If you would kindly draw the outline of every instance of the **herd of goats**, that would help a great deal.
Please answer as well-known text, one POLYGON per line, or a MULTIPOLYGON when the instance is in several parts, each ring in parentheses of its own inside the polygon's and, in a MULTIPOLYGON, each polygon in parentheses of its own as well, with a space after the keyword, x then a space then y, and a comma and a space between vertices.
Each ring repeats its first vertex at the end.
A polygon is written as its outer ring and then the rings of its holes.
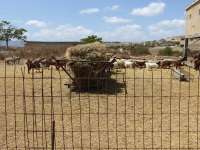
MULTIPOLYGON (((58 71, 61 68, 66 68, 67 64, 67 63, 66 59, 62 58, 58 58, 51 56, 53 57, 48 58, 40 57, 41 58, 32 59, 28 59, 26 63, 28 70, 28 72, 29 74, 32 69, 39 70, 43 68, 50 68, 50 66, 55 66, 55 67, 58 71)), ((11 65, 18 64, 20 63, 20 59, 22 58, 14 56, 12 57, 6 58, 5 60, 6 64, 11 65)))
MULTIPOLYGON (((150 69, 157 68, 169 69, 169 68, 173 67, 177 69, 184 65, 185 64, 182 58, 174 59, 158 59, 154 60, 136 59, 123 59, 114 57, 111 59, 113 64, 111 66, 115 68, 146 68, 150 69), (112 60, 114 59, 115 61, 112 60)), ((39 70, 42 68, 50 68, 48 67, 53 66, 58 70, 63 68, 67 69, 66 68, 70 61, 65 58, 53 57, 53 56, 49 58, 40 57, 42 58, 31 59, 33 60, 28 59, 26 63, 28 70, 29 74, 32 69, 39 70)), ((194 54, 192 61, 194 69, 199 70, 200 66, 200 53, 199 53, 195 55, 194 54)), ((13 57, 6 58, 5 61, 8 64, 19 64, 20 60, 20 57, 13 56, 13 57)))

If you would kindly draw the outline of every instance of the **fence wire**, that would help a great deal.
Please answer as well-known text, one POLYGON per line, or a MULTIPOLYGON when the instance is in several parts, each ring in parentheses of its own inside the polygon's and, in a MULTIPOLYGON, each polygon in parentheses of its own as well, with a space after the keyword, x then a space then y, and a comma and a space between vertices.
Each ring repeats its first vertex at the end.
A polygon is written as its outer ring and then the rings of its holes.
POLYGON ((0 83, 1 87, 0 94, 0 125, 1 129, 0 138, 0 149, 4 150, 47 149, 51 150, 56 149, 65 150, 104 150, 108 149, 113 150, 166 149, 200 149, 199 142, 200 135, 199 114, 199 73, 191 68, 185 67, 181 68, 187 77, 188 81, 183 82, 175 78, 173 70, 167 69, 158 69, 154 70, 140 69, 122 69, 114 70, 111 79, 106 79, 104 88, 90 89, 88 81, 88 90, 84 91, 74 90, 71 81, 63 71, 57 71, 52 68, 48 70, 43 68, 40 72, 34 70, 29 74, 24 66, 16 65, 13 66, 1 64, 0 73, 0 83))

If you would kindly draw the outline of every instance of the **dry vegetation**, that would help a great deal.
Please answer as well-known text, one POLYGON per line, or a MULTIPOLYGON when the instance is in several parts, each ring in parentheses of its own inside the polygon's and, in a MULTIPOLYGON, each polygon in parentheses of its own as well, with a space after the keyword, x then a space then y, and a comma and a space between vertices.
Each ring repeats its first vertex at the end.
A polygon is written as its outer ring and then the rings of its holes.
POLYGON ((0 60, 4 60, 6 57, 15 56, 19 56, 19 57, 28 59, 29 58, 48 57, 55 56, 64 56, 65 52, 67 47, 66 46, 62 46, 52 47, 53 46, 46 47, 42 47, 38 46, 38 47, 33 46, 35 47, 28 46, 30 47, 18 48, 9 48, 8 52, 2 53, 0 53, 0 60))
MULTIPOLYGON (((61 85, 59 80, 60 76, 58 72, 53 68, 53 90, 54 114, 56 125, 56 145, 57 149, 73 149, 77 150, 84 149, 114 149, 146 149, 168 149, 172 148, 177 149, 197 149, 197 136, 200 136, 197 131, 200 129, 200 124, 197 118, 199 117, 198 102, 199 98, 198 83, 198 73, 191 69, 191 82, 182 82, 171 78, 171 70, 162 70, 162 75, 160 70, 149 71, 142 69, 130 69, 126 70, 126 78, 128 94, 126 96, 121 75, 113 75, 113 79, 115 79, 119 82, 118 87, 112 86, 112 92, 86 93, 78 93, 72 92, 63 84, 68 81, 64 72, 61 72, 61 85), (65 141, 63 144, 63 136, 65 141)), ((22 78, 18 78, 14 81, 14 66, 7 66, 6 93, 6 97, 8 141, 8 146, 14 148, 17 144, 18 149, 23 149, 24 145, 32 147, 42 147, 42 143, 50 148, 51 135, 50 131, 51 125, 51 83, 50 76, 51 70, 44 70, 44 97, 42 100, 42 86, 41 73, 34 73, 35 79, 32 80, 32 74, 25 74, 25 101, 23 101, 23 82, 22 78), (34 130, 39 132, 34 132, 35 143, 33 143, 33 118, 34 109, 35 107, 35 119, 36 125, 34 130), (24 140, 24 118, 27 117, 27 124, 25 128, 31 132, 25 132, 26 137, 24 140), (44 100, 45 116, 42 117, 42 106, 44 100), (42 118, 45 117, 45 129, 42 126, 42 118), (32 83, 34 83, 34 98, 33 96, 33 87, 32 83), (26 115, 24 115, 24 108, 26 108, 26 115), (48 132, 40 132, 45 130, 48 132)), ((4 65, 1 63, 0 72, 0 83, 1 87, 0 94, 0 126, 1 130, 0 137, 0 145, 1 149, 6 149, 6 132, 5 109, 5 88, 4 90, 5 79, 3 78, 5 74, 4 65)), ((16 77, 22 77, 21 70, 22 66, 16 66, 16 77)))

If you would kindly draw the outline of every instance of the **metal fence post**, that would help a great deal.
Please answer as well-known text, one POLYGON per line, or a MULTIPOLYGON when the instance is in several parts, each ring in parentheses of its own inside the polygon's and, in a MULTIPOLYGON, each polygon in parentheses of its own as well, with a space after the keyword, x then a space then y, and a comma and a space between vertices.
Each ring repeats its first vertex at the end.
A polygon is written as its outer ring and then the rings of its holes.
POLYGON ((52 122, 51 136, 51 144, 52 150, 55 150, 55 121, 52 122))

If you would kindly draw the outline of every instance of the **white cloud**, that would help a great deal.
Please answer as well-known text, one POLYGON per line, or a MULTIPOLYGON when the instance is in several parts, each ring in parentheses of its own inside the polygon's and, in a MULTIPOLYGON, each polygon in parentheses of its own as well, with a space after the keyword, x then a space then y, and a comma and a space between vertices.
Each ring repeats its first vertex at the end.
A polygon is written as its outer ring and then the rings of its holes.
POLYGON ((29 26, 40 28, 46 27, 46 23, 42 21, 36 20, 30 20, 25 23, 25 24, 29 26))
POLYGON ((40 30, 39 31, 32 34, 29 38, 32 40, 50 41, 79 41, 80 39, 93 33, 91 30, 86 28, 82 26, 78 26, 64 25, 60 25, 55 27, 50 27, 44 28, 40 30))
POLYGON ((131 20, 129 19, 122 18, 114 16, 112 17, 108 17, 106 16, 103 18, 106 23, 117 24, 126 24, 131 22, 131 20))
POLYGON ((113 5, 111 8, 111 10, 115 11, 119 9, 121 7, 118 5, 113 5))
POLYGON ((98 13, 100 10, 97 8, 87 8, 89 9, 84 9, 80 11, 80 14, 91 14, 98 13))
POLYGON ((172 36, 177 35, 184 34, 185 22, 185 20, 178 19, 175 19, 171 20, 164 20, 150 26, 149 27, 150 34, 153 35, 162 37, 163 36, 172 36))
POLYGON ((83 26, 62 25, 52 26, 48 26, 47 24, 47 27, 38 29, 38 31, 34 31, 27 33, 28 37, 28 40, 47 41, 78 41, 83 38, 88 36, 89 35, 95 34, 102 37, 104 41, 122 41, 127 42, 131 41, 134 42, 138 41, 142 41, 145 39, 145 35, 141 26, 136 24, 131 24, 133 25, 126 25, 118 27, 112 30, 101 32, 95 32, 83 26))
POLYGON ((166 4, 165 6, 165 3, 161 2, 153 2, 151 3, 147 6, 146 7, 133 9, 131 13, 132 15, 143 16, 154 16, 159 14, 163 12, 165 8, 166 4))
POLYGON ((104 38, 103 39, 103 40, 108 41, 117 41, 130 42, 134 42, 143 41, 145 39, 144 35, 145 35, 143 31, 141 26, 136 24, 131 24, 133 25, 127 25, 119 27, 111 31, 101 32, 96 34, 98 35, 104 38))
POLYGON ((79 26, 67 25, 61 25, 43 24, 37 25, 33 22, 28 21, 30 25, 40 27, 35 30, 31 30, 27 33, 28 39, 29 40, 50 41, 79 41, 80 39, 85 37, 89 35, 95 34, 102 37, 104 41, 112 41, 133 42, 138 42, 148 40, 158 39, 170 36, 174 36, 184 34, 185 21, 180 19, 166 20, 161 21, 152 25, 143 27, 137 24, 128 24, 132 22, 131 21, 131 20, 118 17, 104 17, 104 21, 113 24, 117 24, 121 26, 112 26, 110 30, 102 31, 94 31, 90 29, 80 25, 79 26))

